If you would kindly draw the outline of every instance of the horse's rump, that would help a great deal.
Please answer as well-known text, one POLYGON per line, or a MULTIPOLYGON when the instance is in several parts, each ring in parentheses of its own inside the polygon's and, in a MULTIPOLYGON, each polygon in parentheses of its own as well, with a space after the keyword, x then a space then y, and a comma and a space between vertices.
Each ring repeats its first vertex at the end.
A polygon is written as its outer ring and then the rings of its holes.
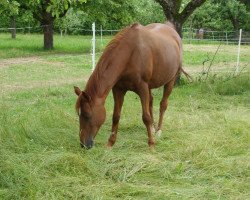
POLYGON ((145 26, 137 25, 131 27, 132 31, 129 43, 134 44, 132 54, 123 75, 126 76, 132 72, 130 71, 134 71, 134 73, 141 73, 136 76, 141 76, 142 80, 148 83, 150 88, 156 88, 161 86, 165 84, 174 78, 181 67, 182 53, 181 39, 174 29, 169 26, 165 24, 160 24, 156 23, 145 26))

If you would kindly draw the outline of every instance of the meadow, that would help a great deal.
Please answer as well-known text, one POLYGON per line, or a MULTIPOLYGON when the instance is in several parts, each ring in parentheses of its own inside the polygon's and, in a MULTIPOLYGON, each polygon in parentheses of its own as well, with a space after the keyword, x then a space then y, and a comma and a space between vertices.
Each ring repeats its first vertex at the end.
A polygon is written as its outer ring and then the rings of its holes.
MULTIPOLYGON (((148 149, 146 129, 141 119, 141 106, 138 96, 131 92, 126 94, 121 117, 117 142, 111 150, 106 148, 106 143, 111 131, 113 101, 111 93, 107 98, 106 105, 107 114, 106 121, 97 135, 94 148, 87 150, 80 148, 79 141, 79 129, 78 118, 74 109, 76 98, 72 87, 76 85, 83 89, 91 72, 91 41, 83 36, 55 36, 55 49, 50 51, 42 50, 42 35, 17 35, 17 40, 11 40, 9 34, 0 34, 0 84, 1 88, 0 105, 0 199, 94 199, 98 200, 125 199, 250 199, 249 171, 250 95, 250 46, 241 46, 241 71, 239 75, 233 76, 235 68, 237 45, 222 45, 211 66, 211 70, 209 76, 205 73, 219 44, 189 44, 184 41, 184 66, 193 78, 193 82, 188 82, 184 77, 180 85, 175 87, 170 97, 169 106, 164 118, 164 125, 162 136, 156 139, 156 146, 154 150, 148 149)), ((162 94, 162 87, 153 91, 154 99, 154 114, 157 121, 159 112, 159 104, 162 94)), ((106 38, 102 46, 99 42, 96 50, 100 51, 110 38, 106 38)))

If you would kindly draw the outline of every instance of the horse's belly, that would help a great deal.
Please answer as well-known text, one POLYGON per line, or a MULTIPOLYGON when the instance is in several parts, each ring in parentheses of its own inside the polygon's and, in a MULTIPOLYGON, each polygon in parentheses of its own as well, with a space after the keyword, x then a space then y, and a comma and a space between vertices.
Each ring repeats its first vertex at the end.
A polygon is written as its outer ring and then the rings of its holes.
POLYGON ((153 69, 152 75, 148 83, 150 88, 157 88, 166 84, 170 81, 176 76, 179 69, 179 62, 176 62, 171 65, 168 64, 168 63, 164 65, 160 65, 154 66, 154 71, 153 69))
POLYGON ((177 72, 176 70, 176 73, 174 73, 162 75, 152 77, 148 84, 149 84, 149 88, 157 88, 162 86, 166 84, 174 78, 175 78, 175 76, 177 72))
POLYGON ((181 65, 181 61, 180 50, 178 46, 173 44, 172 45, 168 44, 170 45, 162 45, 161 51, 159 50, 153 52, 153 62, 151 67, 148 68, 152 68, 152 72, 151 77, 149 81, 149 87, 152 88, 156 88, 166 84, 167 83, 173 79, 176 75, 181 65))

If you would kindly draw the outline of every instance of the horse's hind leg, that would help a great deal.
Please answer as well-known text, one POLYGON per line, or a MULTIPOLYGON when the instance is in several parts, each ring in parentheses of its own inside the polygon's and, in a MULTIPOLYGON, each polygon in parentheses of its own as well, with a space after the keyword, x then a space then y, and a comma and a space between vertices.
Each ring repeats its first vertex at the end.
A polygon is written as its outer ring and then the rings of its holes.
POLYGON ((124 96, 126 92, 116 87, 115 87, 112 89, 114 101, 114 107, 112 123, 112 132, 109 138, 107 146, 110 147, 112 147, 114 144, 116 140, 118 130, 118 126, 120 118, 121 109, 123 104, 124 98, 124 96))
POLYGON ((149 93, 150 97, 149 104, 150 113, 152 121, 152 132, 155 133, 154 121, 153 112, 153 98, 151 90, 149 88, 149 93))
POLYGON ((172 90, 175 82, 175 79, 168 83, 169 84, 164 85, 163 95, 162 99, 160 103, 160 110, 158 126, 157 131, 157 135, 160 136, 162 131, 162 127, 163 117, 168 105, 168 98, 171 93, 172 90))
POLYGON ((142 112, 143 110, 142 117, 143 121, 147 129, 148 137, 148 143, 149 147, 154 147, 155 142, 152 133, 152 125, 153 127, 152 118, 150 112, 150 105, 149 107, 150 101, 150 96, 149 91, 148 84, 143 82, 138 88, 138 95, 140 96, 142 107, 142 112))

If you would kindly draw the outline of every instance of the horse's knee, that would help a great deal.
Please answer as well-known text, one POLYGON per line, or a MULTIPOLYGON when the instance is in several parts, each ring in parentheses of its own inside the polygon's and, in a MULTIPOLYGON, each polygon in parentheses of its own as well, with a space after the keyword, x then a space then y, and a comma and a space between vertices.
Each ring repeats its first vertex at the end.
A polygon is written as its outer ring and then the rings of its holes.
POLYGON ((142 116, 142 119, 145 125, 147 125, 151 124, 152 120, 151 116, 147 114, 146 114, 142 116))

